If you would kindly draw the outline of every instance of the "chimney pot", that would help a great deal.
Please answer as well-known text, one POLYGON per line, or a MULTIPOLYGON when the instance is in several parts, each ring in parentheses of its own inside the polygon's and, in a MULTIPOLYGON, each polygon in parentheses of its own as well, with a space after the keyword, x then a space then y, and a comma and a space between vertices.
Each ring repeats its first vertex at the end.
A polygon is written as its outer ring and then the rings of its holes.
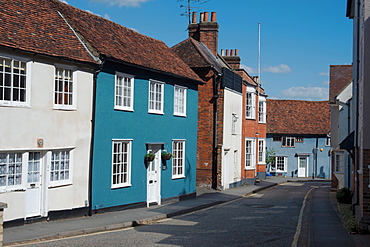
POLYGON ((208 12, 204 12, 204 21, 207 22, 208 22, 209 18, 209 13, 208 12))
POLYGON ((225 56, 225 50, 223 49, 221 49, 221 56, 225 56))
POLYGON ((226 49, 226 56, 229 56, 229 51, 230 50, 226 49))
POLYGON ((235 56, 235 50, 233 48, 231 51, 231 55, 230 53, 231 56, 235 56))
POLYGON ((216 22, 216 12, 211 12, 211 20, 212 22, 216 22))
POLYGON ((203 18, 204 14, 205 13, 200 13, 200 22, 203 22, 204 16, 203 18))
POLYGON ((235 56, 238 56, 238 49, 235 49, 235 56))
POLYGON ((196 23, 196 16, 197 16, 196 12, 193 12, 192 15, 192 23, 196 23))

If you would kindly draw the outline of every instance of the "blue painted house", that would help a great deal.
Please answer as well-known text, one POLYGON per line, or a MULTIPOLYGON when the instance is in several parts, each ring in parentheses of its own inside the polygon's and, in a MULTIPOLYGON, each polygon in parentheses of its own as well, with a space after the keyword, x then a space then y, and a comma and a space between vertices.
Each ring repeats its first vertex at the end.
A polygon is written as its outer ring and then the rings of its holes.
POLYGON ((312 101, 290 100, 273 100, 267 99, 267 134, 266 143, 268 159, 269 163, 266 171, 273 176, 308 177, 331 178, 330 159, 330 139, 329 135, 330 129, 330 114, 328 101, 312 101))
POLYGON ((95 74, 95 81, 92 158, 90 207, 94 212, 102 209, 131 206, 135 204, 160 204, 163 199, 196 196, 196 161, 198 106, 198 84, 202 83, 198 76, 174 53, 161 41, 143 35, 105 19, 61 3, 56 3, 65 19, 81 38, 90 52, 100 64, 95 74), (170 152, 173 156, 168 160, 163 156, 163 152, 170 152), (145 157, 147 153, 154 157, 152 161, 145 157))

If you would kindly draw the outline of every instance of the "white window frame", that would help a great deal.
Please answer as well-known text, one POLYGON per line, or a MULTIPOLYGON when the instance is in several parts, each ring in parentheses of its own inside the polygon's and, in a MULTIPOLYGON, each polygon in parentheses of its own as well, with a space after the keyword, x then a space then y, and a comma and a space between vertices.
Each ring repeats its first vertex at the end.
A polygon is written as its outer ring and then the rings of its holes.
POLYGON ((265 139, 258 139, 258 164, 266 164, 266 144, 265 139))
POLYGON ((325 142, 325 146, 331 146, 331 137, 329 136, 327 136, 325 142))
POLYGON ((114 105, 114 109, 119 110, 129 111, 133 111, 134 109, 133 105, 134 103, 134 76, 132 75, 127 74, 119 72, 115 72, 115 92, 114 105))
MULTIPOLYGON (((73 178, 73 156, 74 150, 70 149, 55 149, 57 150, 52 150, 47 152, 47 159, 49 162, 50 166, 48 174, 49 183, 49 187, 54 187, 67 185, 72 184, 73 178), (55 166, 55 163, 58 163, 58 168, 57 170, 59 175, 58 180, 53 180, 51 179, 52 175, 51 175, 54 170, 55 173, 55 167, 53 168, 53 153, 57 153, 58 152, 59 153, 59 157, 62 152, 68 152, 68 169, 65 168, 65 163, 64 165, 64 169, 60 169, 60 162, 62 162, 63 161, 59 158, 59 159, 55 161, 54 166, 55 166), (67 179, 60 179, 60 172, 63 171, 68 171, 68 175, 69 174, 67 179)), ((66 161, 66 159, 63 160, 66 161)))
POLYGON ((244 164, 245 170, 250 170, 255 169, 256 165, 256 156, 255 139, 253 138, 247 138, 245 139, 244 154, 244 164))
POLYGON ((287 136, 283 136, 282 139, 282 147, 288 147, 292 148, 295 147, 295 137, 287 136))
POLYGON ((255 88, 249 87, 247 87, 246 97, 246 101, 245 105, 246 109, 245 108, 246 119, 255 119, 256 117, 256 108, 255 103, 256 101, 255 88))
MULTIPOLYGON (((10 86, 10 95, 11 99, 9 100, 5 100, 4 98, 5 94, 4 90, 6 86, 5 85, 5 71, 1 72, 2 78, 0 78, 0 89, 0 94, 4 95, 4 96, 0 97, 0 106, 24 107, 30 107, 30 95, 31 97, 30 89, 31 89, 30 85, 31 81, 30 79, 31 63, 27 60, 21 58, 2 56, 0 53, 0 64, 4 64, 0 68, 2 67, 3 69, 6 67, 4 63, 5 60, 11 60, 11 70, 11 74, 10 79, 11 77, 10 85, 6 87, 9 88, 10 86), (14 64, 16 63, 23 63, 25 67, 25 87, 21 88, 26 91, 24 96, 25 98, 25 101, 13 100, 13 93, 15 88, 14 81, 14 64)), ((20 87, 15 87, 19 89, 22 87, 18 86, 20 87)))
POLYGON ((276 173, 283 172, 287 172, 287 157, 285 156, 275 156, 275 162, 270 165, 270 172, 274 172, 276 173), (281 160, 283 163, 283 165, 284 169, 277 169, 278 163, 279 161, 281 165, 281 160))
POLYGON ((261 97, 259 97, 258 110, 258 117, 259 123, 266 123, 266 99, 267 98, 259 96, 261 97))
MULTIPOLYGON (((5 185, 0 186, 0 192, 4 192, 25 189, 26 176, 27 158, 25 153, 21 151, 9 151, 7 152, 1 152, 1 156, 6 156, 5 159, 0 159, 0 166, 6 165, 5 166, 5 170, 3 171, 0 170, 1 177, 5 177, 5 185), (11 169, 10 168, 10 155, 15 155, 18 160, 18 165, 20 165, 20 171, 18 168, 18 173, 16 169, 17 168, 11 169), (20 183, 14 184, 9 185, 9 177, 11 176, 20 176, 20 183), (15 171, 12 173, 10 173, 10 169, 11 170, 15 171), (19 162, 19 158, 21 159, 19 162)), ((16 162, 11 162, 14 163, 16 162)))
POLYGON ((111 171, 111 188, 113 189, 118 188, 127 187, 131 186, 131 170, 132 164, 131 160, 132 152, 132 140, 130 139, 115 139, 113 140, 112 141, 112 161, 111 166, 112 170, 111 171), (127 149, 126 154, 127 156, 126 161, 122 159, 122 155, 124 155, 123 150, 124 149, 118 150, 120 152, 115 153, 115 144, 123 144, 127 145, 127 149), (126 181, 120 182, 116 182, 115 178, 119 179, 126 174, 126 181), (124 168, 125 164, 127 166, 127 170, 125 173, 124 168), (116 155, 118 155, 118 159, 114 159, 116 155), (119 166, 117 167, 115 169, 115 166, 119 166), (116 170, 119 169, 119 171, 116 170))
POLYGON ((165 83, 155 80, 150 79, 152 80, 149 80, 148 93, 148 111, 149 113, 158 114, 163 114, 164 112, 164 87, 165 83), (159 104, 159 107, 156 107, 157 104, 159 104), (156 89, 153 92, 152 89, 156 89), (155 88, 152 87, 153 84, 155 88))
POLYGON ((187 89, 188 88, 176 85, 174 87, 174 114, 175 116, 179 116, 186 117, 187 95, 187 89))
POLYGON ((172 160, 172 179, 177 179, 186 177, 185 176, 185 164, 186 144, 186 140, 180 139, 179 140, 175 139, 173 140, 172 141, 172 151, 173 155, 172 160), (182 144, 182 150, 180 149, 179 148, 179 144, 182 144))
POLYGON ((56 65, 54 67, 54 80, 53 101, 53 109, 60 110, 76 110, 77 89, 76 72, 74 68, 64 66, 56 65), (65 82, 64 79, 67 79, 66 72, 70 72, 72 77, 71 80, 67 80, 72 84, 72 91, 70 92, 65 90, 64 88, 62 89, 59 88, 60 84, 55 80, 61 76, 63 83, 65 82), (67 94, 72 94, 72 103, 64 102, 65 97, 69 95, 67 94), (57 102, 57 97, 59 96, 62 95, 62 103, 57 102), (60 71, 58 70, 62 70, 62 75, 56 74, 60 71))
POLYGON ((335 173, 344 173, 344 152, 342 151, 335 151, 334 154, 335 156, 334 161, 334 165, 335 173))
POLYGON ((231 129, 231 133, 232 135, 236 135, 237 133, 238 128, 236 127, 238 126, 237 123, 237 122, 239 118, 237 114, 236 113, 232 113, 231 129))

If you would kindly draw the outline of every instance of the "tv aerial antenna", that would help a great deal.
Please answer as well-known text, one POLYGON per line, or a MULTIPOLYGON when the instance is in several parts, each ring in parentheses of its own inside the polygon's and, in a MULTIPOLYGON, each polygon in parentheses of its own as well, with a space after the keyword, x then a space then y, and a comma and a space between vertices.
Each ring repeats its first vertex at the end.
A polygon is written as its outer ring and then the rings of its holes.
POLYGON ((193 9, 201 9, 201 7, 196 7, 192 6, 192 3, 199 3, 201 4, 206 3, 211 0, 177 0, 177 2, 183 1, 187 1, 187 5, 180 5, 180 8, 186 8, 185 13, 181 14, 181 16, 187 16, 189 24, 191 23, 191 13, 193 9))

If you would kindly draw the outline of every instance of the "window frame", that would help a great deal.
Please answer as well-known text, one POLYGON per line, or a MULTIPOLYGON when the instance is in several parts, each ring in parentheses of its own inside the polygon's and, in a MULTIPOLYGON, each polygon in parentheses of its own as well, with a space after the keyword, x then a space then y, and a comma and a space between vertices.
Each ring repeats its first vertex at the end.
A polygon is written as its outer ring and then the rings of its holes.
POLYGON ((174 115, 177 116, 186 117, 187 115, 187 87, 179 86, 180 85, 175 85, 174 88, 174 115), (183 103, 182 105, 178 104, 179 100, 178 94, 178 90, 183 90, 183 94, 181 98, 183 103), (182 106, 183 112, 177 110, 182 106))
POLYGON ((258 139, 258 164, 264 165, 265 163, 266 165, 266 140, 264 139, 258 139), (261 148, 261 144, 262 142, 262 146, 261 148))
POLYGON ((256 103, 255 94, 255 89, 249 88, 247 86, 247 90, 245 98, 246 99, 245 106, 246 107, 245 109, 246 119, 255 119, 256 117, 256 110, 255 101, 256 103), (250 114, 247 113, 250 112, 250 114))
POLYGON ((266 123, 266 98, 264 97, 259 96, 258 109, 258 119, 259 123, 266 123))
POLYGON ((134 111, 134 78, 136 78, 132 75, 116 71, 115 73, 115 77, 114 98, 114 109, 117 110, 130 111, 134 111), (129 87, 130 90, 129 95, 125 95, 125 87, 129 88, 125 86, 126 80, 126 79, 128 79, 130 83, 130 87, 129 87), (117 90, 119 85, 118 84, 120 78, 122 83, 120 86, 121 86, 121 94, 118 93, 119 90, 117 90), (121 98, 121 103, 120 105, 117 101, 118 96, 119 97, 121 98), (129 102, 129 106, 125 105, 125 102, 129 102), (125 101, 125 98, 129 98, 127 99, 125 101))
POLYGON ((237 135, 238 128, 236 127, 238 126, 237 123, 239 118, 237 114, 236 113, 232 113, 231 129, 231 134, 233 135, 237 135))
POLYGON ((77 81, 76 79, 77 73, 75 68, 63 65, 55 64, 54 67, 54 84, 53 95, 54 93, 53 100, 53 109, 58 110, 76 110, 77 102, 76 104, 77 96, 77 81), (57 94, 61 94, 64 98, 66 94, 67 93, 63 90, 64 91, 58 91, 57 93, 57 88, 56 88, 58 84, 56 81, 58 69, 64 70, 63 71, 63 79, 64 77, 65 71, 69 71, 71 72, 72 80, 71 78, 72 86, 72 93, 71 91, 72 97, 72 104, 65 104, 65 102, 61 103, 63 104, 56 103, 56 98, 57 94))
POLYGON ((335 155, 334 158, 334 169, 335 173, 344 173, 344 152, 342 151, 335 151, 334 154, 335 155), (338 165, 338 161, 340 162, 338 165), (339 161, 338 159, 339 157, 339 161))
POLYGON ((273 157, 275 157, 275 162, 270 165, 270 172, 278 173, 280 172, 282 173, 287 172, 287 165, 288 163, 287 156, 281 156, 277 155, 273 157), (282 171, 281 169, 279 170, 277 169, 278 163, 278 159, 283 159, 283 164, 284 168, 282 171), (273 166, 275 166, 275 170, 273 170, 273 166))
MULTIPOLYGON (((31 78, 30 74, 31 70, 31 65, 30 60, 15 56, 9 56, 1 54, 0 55, 0 62, 5 60, 6 59, 11 60, 11 80, 10 84, 11 90, 10 95, 11 93, 11 100, 3 100, 5 99, 0 100, 0 106, 19 107, 30 107, 30 102, 31 92, 30 94, 31 86, 31 78), (24 94, 25 100, 23 101, 16 101, 12 100, 14 89, 14 76, 13 71, 14 65, 14 61, 25 64, 25 96, 24 94)), ((4 86, 1 86, 0 87, 0 88, 3 87, 3 91, 5 89, 5 77, 4 77, 3 78, 4 82, 4 86)), ((3 77, 5 73, 6 72, 2 73, 3 77)))
MULTIPOLYGON (((27 175, 25 174, 27 165, 26 163, 27 161, 26 153, 22 151, 8 150, 10 151, 4 151, 0 152, 0 154, 4 154, 7 156, 5 166, 6 164, 6 173, 2 174, 5 178, 5 185, 1 186, 0 187, 0 192, 6 192, 18 190, 23 190, 25 189, 26 179, 27 175), (10 165, 9 156, 11 154, 16 154, 20 155, 21 161, 19 162, 21 166, 21 171, 17 173, 16 172, 12 173, 15 177, 16 174, 20 175, 20 181, 22 181, 18 184, 9 185, 8 183, 9 175, 9 163, 10 165)), ((0 158, 0 164, 3 164, 1 160, 0 158)))
POLYGON ((173 139, 172 142, 172 155, 173 153, 172 162, 172 179, 178 179, 185 178, 185 166, 186 146, 186 140, 182 139, 173 139), (178 149, 178 144, 182 143, 182 150, 180 149, 178 149), (179 172, 179 168, 183 168, 181 170, 181 172, 179 172), (181 165, 177 164, 181 161, 181 165), (182 151, 182 156, 181 154, 179 151, 182 151))
MULTIPOLYGON (((132 186, 131 182, 132 164, 132 139, 113 139, 112 142, 112 148, 111 153, 112 157, 111 164, 111 189, 114 189, 128 187, 132 186), (127 146, 127 181, 125 181, 121 183, 114 183, 114 175, 124 175, 124 171, 119 173, 119 172, 114 173, 115 167, 114 169, 115 153, 115 144, 118 143, 125 143, 127 146)), ((124 166, 124 163, 120 164, 124 166)), ((116 163, 119 164, 119 162, 116 163)))
POLYGON ((73 158, 74 150, 72 149, 54 149, 56 150, 51 150, 47 152, 46 157, 47 155, 47 162, 50 166, 50 168, 47 173, 48 174, 49 188, 54 187, 69 185, 73 183, 73 158), (53 153, 56 153, 54 152, 59 152, 59 156, 61 152, 68 152, 69 158, 68 162, 69 166, 68 170, 69 176, 69 178, 68 179, 64 179, 62 180, 58 178, 58 180, 51 180, 52 165, 53 159, 53 153))
POLYGON ((282 139, 282 147, 293 148, 295 147, 295 137, 289 136, 283 136, 282 139))
POLYGON ((245 170, 254 170, 256 167, 256 153, 255 142, 255 138, 245 138, 244 155, 244 164, 245 170), (249 160, 250 161, 250 165, 247 165, 247 159, 248 155, 250 155, 249 160), (251 144, 247 151, 247 143, 250 142, 251 144), (248 152, 249 150, 250 149, 250 153, 248 152))
MULTIPOLYGON (((151 79, 150 79, 148 83, 148 113, 157 114, 164 114, 164 89, 165 83, 163 82, 151 79), (152 101, 153 102, 153 106, 158 102, 153 99, 153 101, 151 97, 152 93, 151 88, 152 83, 154 85, 159 85, 160 87, 160 102, 159 100, 160 105, 160 109, 156 109, 156 107, 152 108, 151 105, 152 101)), ((158 91, 153 91, 153 94, 158 94, 158 91)), ((154 97, 157 98, 159 97, 154 97)))

